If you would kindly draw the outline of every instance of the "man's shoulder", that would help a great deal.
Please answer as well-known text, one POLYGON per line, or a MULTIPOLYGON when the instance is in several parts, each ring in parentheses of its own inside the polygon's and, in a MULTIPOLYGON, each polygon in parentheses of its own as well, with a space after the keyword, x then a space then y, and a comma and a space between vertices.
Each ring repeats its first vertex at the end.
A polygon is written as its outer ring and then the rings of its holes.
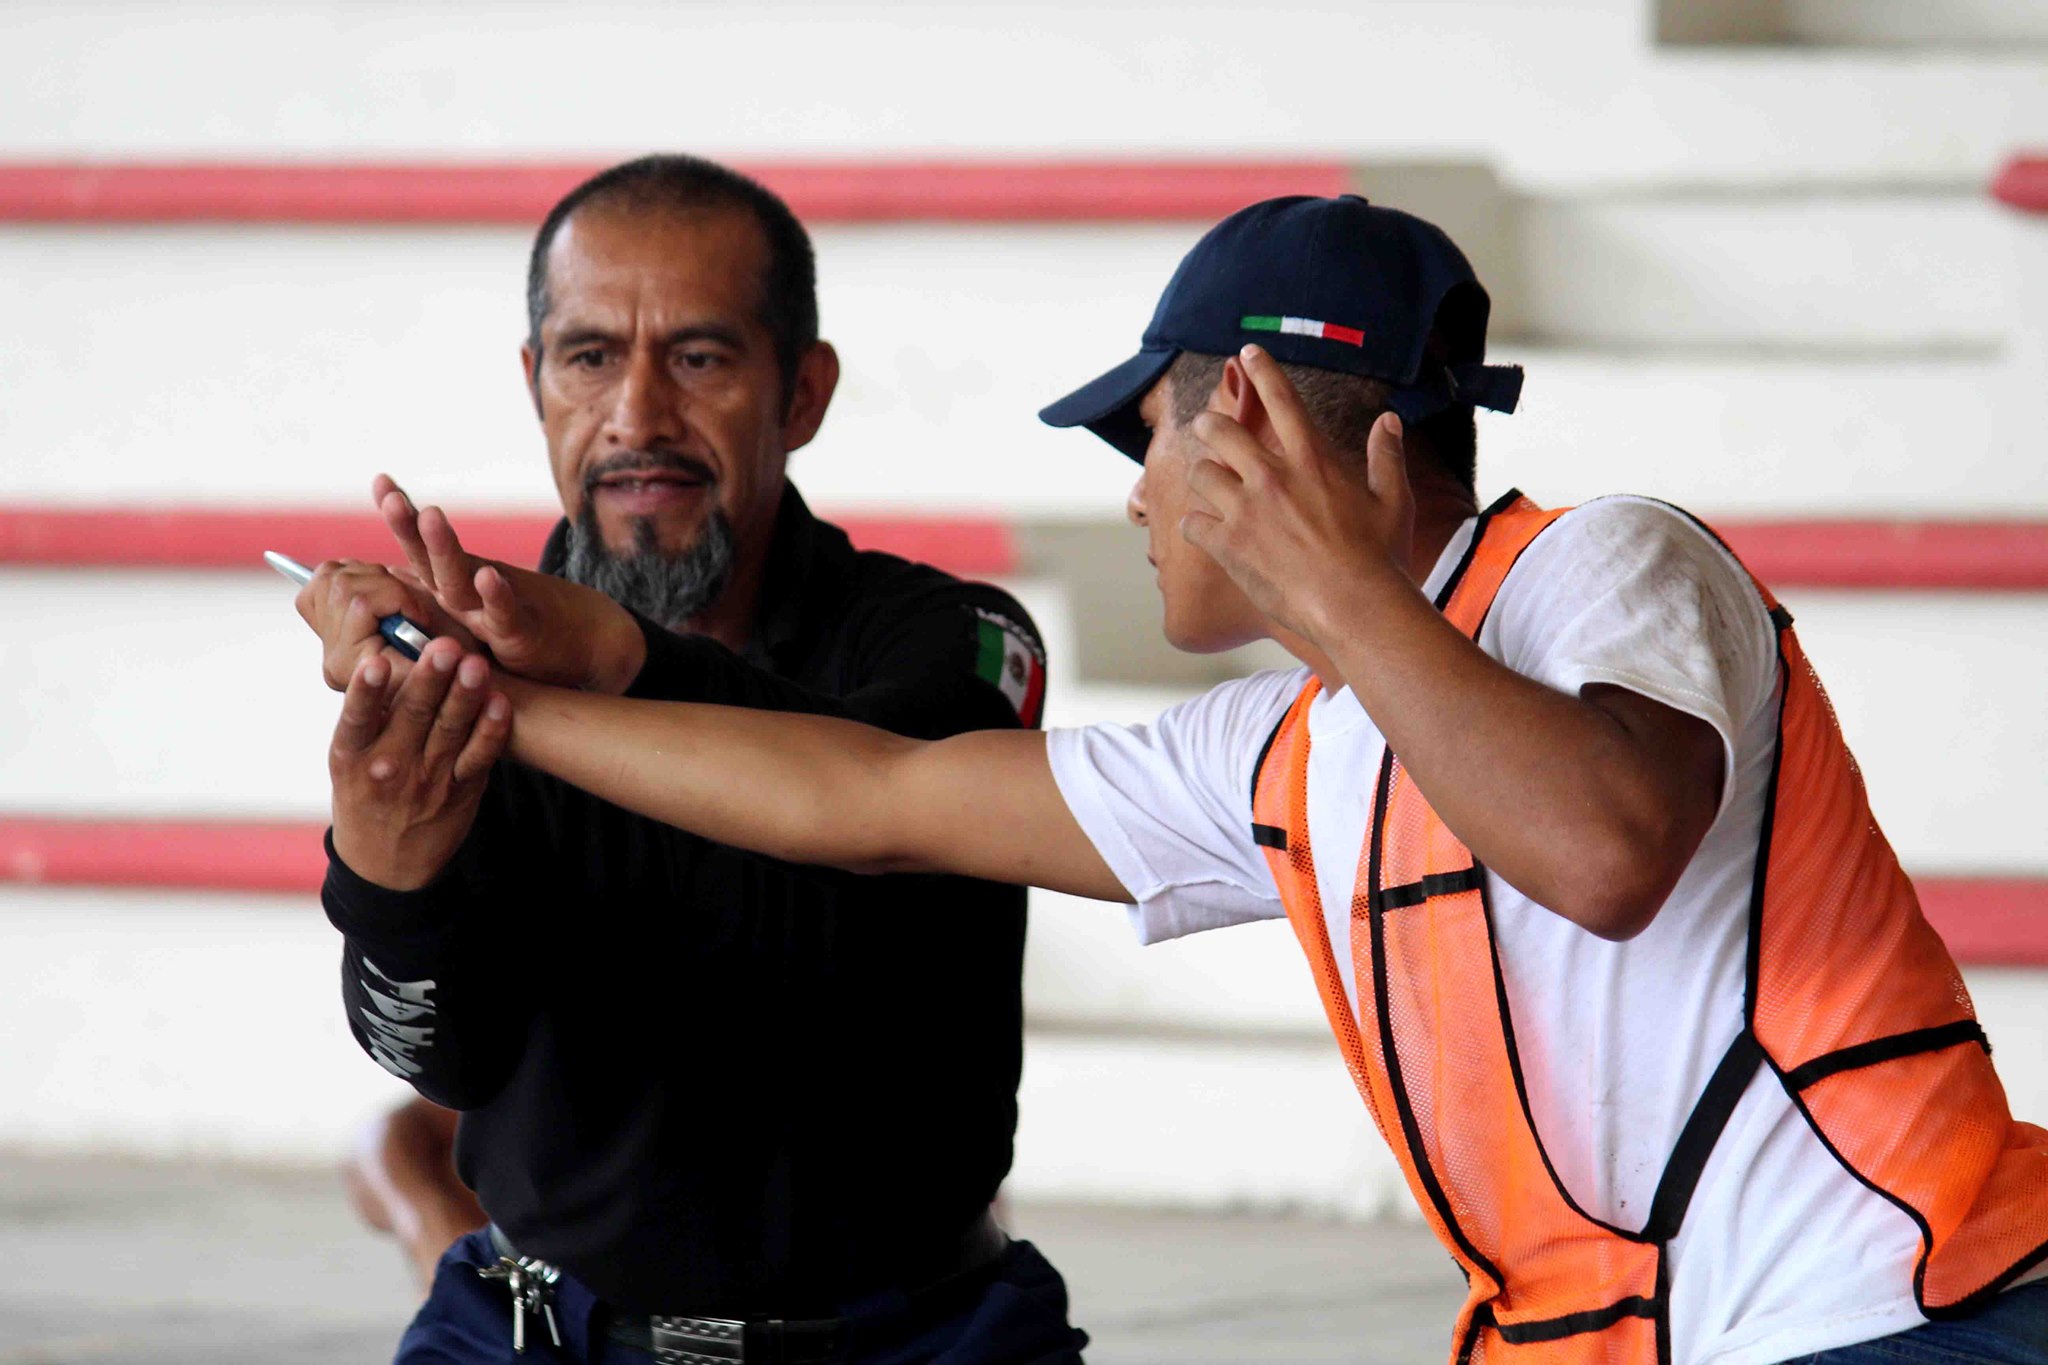
POLYGON ((849 548, 835 569, 845 574, 843 586, 850 601, 878 622, 936 612, 964 611, 1025 636, 1042 649, 1040 633, 1028 611, 1010 592, 990 583, 962 578, 936 566, 880 550, 849 548))
POLYGON ((1621 557, 1639 556, 1671 542, 1688 547, 1710 547, 1732 558, 1724 544, 1706 521, 1683 507, 1648 495, 1629 493, 1612 493, 1589 499, 1566 509, 1536 542, 1573 542, 1585 553, 1603 553, 1621 557))

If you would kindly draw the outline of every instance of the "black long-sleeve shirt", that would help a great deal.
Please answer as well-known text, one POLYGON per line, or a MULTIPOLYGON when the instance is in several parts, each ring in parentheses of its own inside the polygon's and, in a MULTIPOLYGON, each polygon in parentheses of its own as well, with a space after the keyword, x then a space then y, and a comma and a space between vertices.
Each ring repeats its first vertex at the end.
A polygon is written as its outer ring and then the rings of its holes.
MULTIPOLYGON (((1021 1056, 1022 890, 948 876, 864 877, 759 858, 635 816, 547 776, 507 761, 494 772, 473 831, 442 876, 417 892, 392 892, 359 879, 332 853, 322 901, 345 938, 342 993, 358 1042, 428 1098, 460 1110, 457 1168, 521 1251, 555 1261, 623 1310, 735 1316, 817 1314, 926 1265, 985 1210, 1010 1164, 1021 1056)), ((919 738, 1018 725, 1043 661, 1030 619, 1008 595, 891 556, 854 550, 842 532, 813 518, 791 487, 784 496, 750 662, 708 639, 647 626, 648 661, 628 694, 846 716, 919 738)), ((560 527, 542 567, 560 564, 560 527)))

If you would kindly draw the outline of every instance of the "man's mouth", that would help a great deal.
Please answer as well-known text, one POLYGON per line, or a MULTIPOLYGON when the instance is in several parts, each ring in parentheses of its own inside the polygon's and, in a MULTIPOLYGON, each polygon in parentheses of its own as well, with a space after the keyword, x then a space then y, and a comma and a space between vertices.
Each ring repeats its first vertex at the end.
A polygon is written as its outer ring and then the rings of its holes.
POLYGON ((669 507, 694 503, 716 486, 717 480, 710 470, 693 462, 672 461, 654 465, 640 465, 595 473, 588 483, 589 492, 607 505, 633 515, 644 515, 669 507))

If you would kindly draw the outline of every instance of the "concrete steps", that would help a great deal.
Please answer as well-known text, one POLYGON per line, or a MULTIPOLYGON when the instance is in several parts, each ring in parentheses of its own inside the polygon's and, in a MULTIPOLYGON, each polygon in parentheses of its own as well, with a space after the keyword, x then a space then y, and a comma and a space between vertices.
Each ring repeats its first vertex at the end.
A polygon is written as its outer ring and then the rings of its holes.
POLYGON ((224 0, 167 11, 135 1, 85 9, 39 0, 16 7, 0 76, 0 156, 62 158, 85 154, 214 159, 250 156, 579 156, 680 137, 721 154, 841 155, 973 149, 1022 155, 1203 148, 1213 154, 1478 152, 1514 181, 1555 187, 1634 183, 1947 182, 1983 174, 2048 118, 2040 58, 2011 50, 1916 53, 1660 47, 1651 0, 1578 0, 1535 7, 1466 0, 1374 0, 1337 11, 1293 0, 1249 30, 1216 4, 1187 8, 1169 32, 1139 4, 983 4, 945 17, 916 4, 862 3, 802 11, 803 41, 790 41, 791 8, 779 5, 679 17, 653 0, 618 0, 588 9, 573 26, 510 0, 435 12, 386 0, 354 6, 307 0, 256 13, 224 0), (677 133, 673 84, 679 62, 690 68, 694 113, 677 133), (1229 33, 1230 60, 1216 61, 1210 35, 1229 33))
MULTIPOLYGON (((1486 493, 1517 483, 1552 504, 1626 488, 1719 516, 2048 516, 2039 435, 2048 422, 2048 228, 1992 205, 1982 187, 2012 152, 2048 142, 2043 0, 1571 0, 1535 8, 1481 0, 1368 0, 1342 10, 1285 0, 1250 28, 1224 6, 1182 8, 1168 28, 1140 4, 928 5, 760 6, 687 16, 649 0, 587 5, 573 24, 511 0, 440 11, 386 1, 75 6, 24 0, 0 52, 0 160, 602 161, 668 137, 731 158, 1323 156, 1376 198, 1436 216, 1467 244, 1497 292, 1497 356, 1530 366, 1525 411, 1482 426, 1486 493), (678 134, 675 71, 690 71, 687 127, 678 134)), ((546 509, 552 499, 515 363, 528 226, 40 227, 0 223, 0 366, 17 379, 0 417, 0 504, 355 507, 379 467, 457 509, 546 509)), ((795 472, 819 507, 999 516, 1031 549, 1067 544, 1090 571, 1016 583, 1053 643, 1052 723, 1142 718, 1256 655, 1191 664, 1150 648, 1156 609, 1114 522, 1133 469, 1086 438, 1039 429, 1033 410, 1126 352, 1199 223, 823 226, 818 233, 825 322, 848 364, 835 415, 795 472)), ((334 997, 334 940, 308 895, 39 887, 0 883, 0 1038, 0 1143, 331 1160, 363 1117, 403 1093, 348 1041, 334 997)), ((1369 1212, 1408 1204, 1333 1055, 1285 928, 1262 925, 1138 953, 1115 909, 1040 896, 1028 970, 1031 1031, 1015 1189, 1028 1195, 1369 1212)), ((0 813, 320 819, 332 707, 282 583, 262 573, 0 568, 0 658, 20 719, 0 731, 0 813)), ((1863 761, 1881 820, 1916 871, 2039 876, 2048 595, 1853 594, 1798 588, 1787 595, 1863 761)), ((2048 1115, 2041 972, 1970 968, 2019 1112, 2048 1115)))
MULTIPOLYGON (((1656 493, 1706 512, 2043 512, 2048 500, 2028 416, 2040 390, 2038 315, 2020 312, 2009 222, 1978 201, 1889 202, 1793 205, 1736 229, 1744 204, 1556 204, 1521 215, 1526 252, 1510 251, 1502 304, 1542 340, 1500 339, 1494 354, 1530 369, 1522 412, 1482 418, 1482 468, 1495 487, 1515 482, 1556 502, 1620 488, 1656 493)), ((0 416, 0 501, 357 505, 372 471, 389 468, 425 497, 467 507, 545 507, 553 497, 516 361, 524 234, 494 230, 0 229, 0 306, 39 323, 0 342, 0 364, 36 379, 0 416)), ((814 501, 838 508, 1001 512, 1007 516, 1117 516, 1133 469, 1088 437, 1041 428, 1035 409, 1132 350, 1158 290, 1195 228, 839 229, 821 233, 824 319, 847 367, 826 431, 792 466, 814 501)))
MULTIPOLYGON (((327 1163, 340 1158, 365 1120, 407 1092, 360 1053, 346 1033, 335 980, 336 937, 305 898, 14 887, 0 888, 0 1033, 26 1042, 0 1051, 0 1145, 38 1150, 327 1163)), ((1401 1180, 1318 1022, 1295 1011, 1254 1020, 1235 999, 1259 973, 1291 966, 1288 1000, 1307 1000, 1306 976, 1278 924, 1210 936, 1206 966, 1172 947, 1146 950, 1140 976, 1159 1024, 1138 1033, 1077 988, 1072 961, 1047 962, 1043 946, 1062 937, 1053 922, 1076 913, 1114 920, 1114 909, 1038 906, 1028 989, 1030 1015, 1014 1193, 1023 1198, 1413 1217, 1401 1180), (1224 972, 1223 952, 1247 958, 1224 972)), ((2048 1027, 2036 1005, 2042 973, 1982 968, 1968 974, 2017 1112, 2048 1114, 2048 1027)), ((1091 948, 1110 959, 1138 950, 1104 937, 1091 948)))

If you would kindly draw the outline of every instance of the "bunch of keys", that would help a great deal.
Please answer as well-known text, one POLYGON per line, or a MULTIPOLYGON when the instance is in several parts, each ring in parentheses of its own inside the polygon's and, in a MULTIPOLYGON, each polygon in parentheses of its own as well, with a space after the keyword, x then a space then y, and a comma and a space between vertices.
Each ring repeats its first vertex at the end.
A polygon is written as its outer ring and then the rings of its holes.
POLYGON ((477 1268, 482 1278, 504 1280, 511 1295, 514 1353, 523 1354, 526 1348, 525 1324, 528 1314, 537 1313, 544 1317, 552 1344, 559 1348, 562 1344, 552 1306, 555 1286, 561 1275, 559 1268, 534 1258, 503 1256, 495 1266, 477 1268))

